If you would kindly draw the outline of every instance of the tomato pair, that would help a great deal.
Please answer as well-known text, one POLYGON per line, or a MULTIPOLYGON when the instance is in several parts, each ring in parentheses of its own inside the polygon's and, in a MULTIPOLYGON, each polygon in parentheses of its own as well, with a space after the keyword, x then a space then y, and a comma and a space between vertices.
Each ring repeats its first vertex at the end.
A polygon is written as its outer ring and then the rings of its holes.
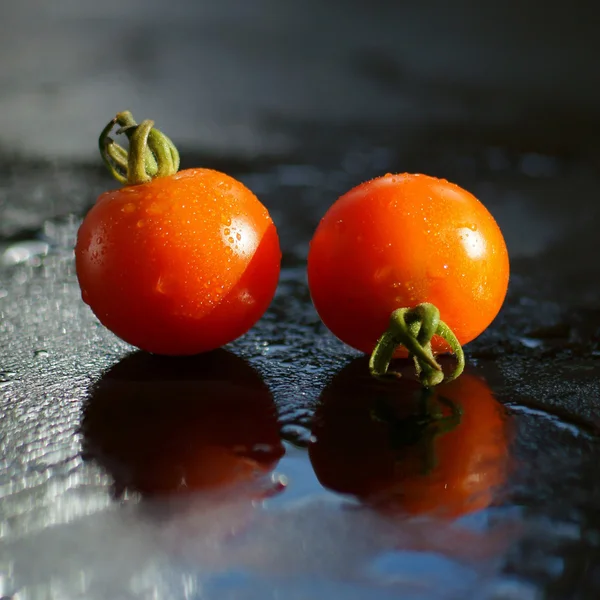
MULTIPOLYGON (((128 343, 155 354, 192 355, 223 346, 248 331, 265 312, 275 293, 279 275, 281 254, 276 229, 266 208, 240 181, 210 169, 192 169, 178 172, 179 157, 173 143, 147 120, 138 125, 127 111, 116 116, 100 135, 100 151, 111 172, 126 187, 102 194, 81 225, 76 246, 76 267, 83 299, 105 326, 128 343), (128 153, 108 136, 117 123, 130 140, 128 153)), ((425 175, 386 175, 358 186, 340 198, 322 219, 311 243, 308 261, 308 279, 313 302, 324 323, 338 338, 362 352, 371 353, 371 373, 383 377, 393 356, 413 356, 424 385, 435 385, 444 378, 434 354, 452 349, 459 358, 454 377, 463 369, 461 345, 479 335, 495 317, 503 301, 508 284, 508 256, 502 235, 491 215, 475 197, 455 185, 425 175)))

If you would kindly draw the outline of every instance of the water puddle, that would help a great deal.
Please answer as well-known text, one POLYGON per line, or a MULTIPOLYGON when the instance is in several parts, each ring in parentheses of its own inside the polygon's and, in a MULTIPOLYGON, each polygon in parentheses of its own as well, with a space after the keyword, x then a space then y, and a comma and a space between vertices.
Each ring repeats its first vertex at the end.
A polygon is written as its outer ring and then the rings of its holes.
MULTIPOLYGON (((264 598, 279 594, 287 598, 344 598, 479 599, 535 598, 539 587, 563 577, 565 553, 583 537, 577 522, 569 528, 542 502, 550 473, 585 460, 580 444, 591 438, 576 426, 532 408, 500 405, 480 372, 474 370, 428 394, 407 378, 389 386, 369 378, 364 358, 352 360, 323 387, 314 408, 276 406, 267 382, 246 360, 222 349, 200 358, 167 359, 136 352, 116 363, 91 387, 83 407, 80 429, 85 469, 108 474, 112 503, 103 509, 101 504, 86 517, 68 518, 24 535, 11 535, 0 541, 0 569, 5 594, 17 591, 20 598, 38 598, 45 589, 51 598, 106 598, 108 593, 135 598, 264 598), (555 440, 560 436, 560 451, 547 456, 537 451, 539 438, 555 440), (528 547, 542 539, 534 560, 528 547)), ((554 505, 573 498, 587 485, 585 471, 572 471, 568 497, 554 486, 554 505)), ((68 503, 83 502, 75 490, 68 503)))

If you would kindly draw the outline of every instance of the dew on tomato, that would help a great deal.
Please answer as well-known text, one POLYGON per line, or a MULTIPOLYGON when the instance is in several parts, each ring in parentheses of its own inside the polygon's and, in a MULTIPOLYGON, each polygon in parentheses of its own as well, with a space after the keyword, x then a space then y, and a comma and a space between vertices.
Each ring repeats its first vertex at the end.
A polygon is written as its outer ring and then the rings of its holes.
MULTIPOLYGON (((472 194, 447 181, 423 175, 388 175, 360 184, 342 196, 331 206, 319 224, 311 242, 308 260, 308 277, 311 296, 318 314, 333 334, 349 345, 370 355, 387 327, 393 312, 402 308, 410 309, 422 304, 430 304, 438 308, 441 319, 455 335, 458 344, 466 344, 483 332, 497 315, 506 295, 509 273, 508 253, 501 231, 490 213, 472 194)), ((449 342, 436 334, 431 341, 432 354, 448 351, 449 342)), ((397 348, 395 357, 407 356, 406 348, 397 348)))
MULTIPOLYGON (((274 295, 278 280, 281 254, 276 230, 268 211, 250 190, 237 180, 221 172, 200 168, 177 172, 177 165, 172 164, 163 176, 138 175, 140 165, 126 164, 127 180, 110 161, 118 162, 119 154, 113 156, 115 143, 106 138, 106 128, 101 138, 104 150, 103 156, 115 176, 126 184, 124 188, 102 194, 85 218, 80 228, 75 249, 77 274, 84 300, 107 328, 130 344, 157 354, 178 355, 196 354, 217 348, 241 336, 253 326, 266 310, 274 295)), ((133 137, 129 145, 138 144, 137 153, 139 161, 152 150, 159 157, 159 151, 149 143, 161 133, 151 129, 145 146, 133 137)), ((124 112, 116 118, 121 125, 133 118, 124 112)), ((128 131, 136 131, 149 123, 133 124, 128 131)))

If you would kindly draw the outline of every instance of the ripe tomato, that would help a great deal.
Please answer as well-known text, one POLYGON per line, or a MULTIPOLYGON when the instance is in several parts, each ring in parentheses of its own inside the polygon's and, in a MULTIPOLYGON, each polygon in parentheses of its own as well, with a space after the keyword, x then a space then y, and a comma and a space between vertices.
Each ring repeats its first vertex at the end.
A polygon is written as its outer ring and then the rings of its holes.
POLYGON ((486 508, 493 501, 495 489, 505 481, 508 464, 507 446, 510 439, 510 422, 483 379, 467 374, 452 382, 435 387, 435 391, 421 389, 406 378, 393 383, 383 383, 369 376, 363 359, 357 359, 339 373, 324 391, 315 415, 312 433, 315 441, 309 446, 309 456, 316 474, 322 485, 339 493, 354 495, 367 504, 385 513, 434 514, 452 518, 486 508), (426 400, 422 394, 430 394, 426 400))
MULTIPOLYGON (((242 359, 224 350, 218 350, 196 357, 168 358, 138 352, 130 355, 107 372, 93 388, 84 410, 82 427, 85 456, 103 465, 114 478, 117 494, 128 489, 151 495, 188 491, 203 491, 256 482, 275 467, 284 452, 279 433, 276 408, 271 393, 257 372, 242 359)), ((255 491, 266 492, 264 486, 255 491)))
MULTIPOLYGON (((281 254, 276 230, 267 210, 250 190, 230 176, 210 169, 190 169, 176 173, 176 167, 167 175, 105 193, 97 200, 80 227, 75 252, 77 274, 84 300, 105 326, 128 343, 153 353, 169 355, 191 355, 219 347, 246 333, 263 314, 274 296, 279 274, 281 254)), ((137 149, 137 156, 144 155, 144 149, 137 149)))
MULTIPOLYGON (((311 242, 308 260, 308 278, 311 296, 319 316, 334 335, 349 345, 365 353, 371 353, 388 326, 390 316, 397 308, 413 308, 423 303, 433 304, 461 344, 467 343, 484 331, 498 313, 506 294, 509 274, 508 254, 501 231, 488 211, 474 196, 452 183, 424 175, 389 174, 359 185, 342 196, 331 206, 321 221, 311 242)), ((436 335, 430 342, 433 354, 448 350, 448 343, 436 335)), ((406 348, 395 350, 395 357, 406 357, 406 348)))

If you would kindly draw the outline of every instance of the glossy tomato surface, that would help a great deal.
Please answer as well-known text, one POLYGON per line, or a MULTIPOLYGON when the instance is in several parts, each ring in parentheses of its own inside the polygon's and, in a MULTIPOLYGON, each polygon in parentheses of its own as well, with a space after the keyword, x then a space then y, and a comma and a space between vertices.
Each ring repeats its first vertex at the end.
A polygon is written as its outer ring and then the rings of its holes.
MULTIPOLYGON (((495 318, 505 298, 509 275, 508 253, 501 231, 488 210, 470 193, 449 182, 424 175, 400 174, 385 176, 363 183, 339 198, 322 219, 311 242, 308 260, 308 274, 311 296, 317 311, 326 326, 341 340, 362 352, 371 353, 377 340, 387 328, 391 313, 396 309, 428 302, 438 307, 442 319, 454 332, 461 344, 469 342, 481 333, 495 318)), ((447 345, 437 337, 431 341, 434 352, 446 351, 447 345)), ((395 356, 406 356, 401 348, 395 356)))
POLYGON ((319 481, 326 487, 340 493, 353 495, 365 503, 385 513, 418 515, 431 514, 452 518, 486 508, 493 502, 495 492, 505 481, 508 471, 508 447, 511 437, 510 423, 501 404, 496 401, 484 379, 466 373, 455 381, 436 387, 425 403, 423 396, 426 392, 413 382, 402 378, 392 384, 379 382, 370 377, 364 359, 358 359, 340 372, 322 394, 312 430, 314 440, 309 447, 309 456, 319 481), (453 417, 454 411, 461 411, 458 419, 453 417))
POLYGON ((82 425, 83 444, 86 457, 103 466, 113 478, 117 496, 130 489, 148 496, 186 492, 212 491, 235 486, 240 492, 260 495, 269 491, 265 486, 251 486, 274 468, 285 451, 280 440, 276 408, 270 391, 258 373, 241 358, 221 349, 195 357, 162 357, 140 352, 130 355, 109 370, 93 387, 84 409, 82 425))
POLYGON ((79 230, 76 248, 76 267, 83 298, 104 325, 130 344, 153 353, 169 355, 190 355, 217 348, 245 333, 263 314, 274 296, 279 274, 281 254, 276 230, 267 210, 250 190, 228 175, 208 169, 191 169, 141 185, 130 186, 103 194, 88 213, 79 230))

